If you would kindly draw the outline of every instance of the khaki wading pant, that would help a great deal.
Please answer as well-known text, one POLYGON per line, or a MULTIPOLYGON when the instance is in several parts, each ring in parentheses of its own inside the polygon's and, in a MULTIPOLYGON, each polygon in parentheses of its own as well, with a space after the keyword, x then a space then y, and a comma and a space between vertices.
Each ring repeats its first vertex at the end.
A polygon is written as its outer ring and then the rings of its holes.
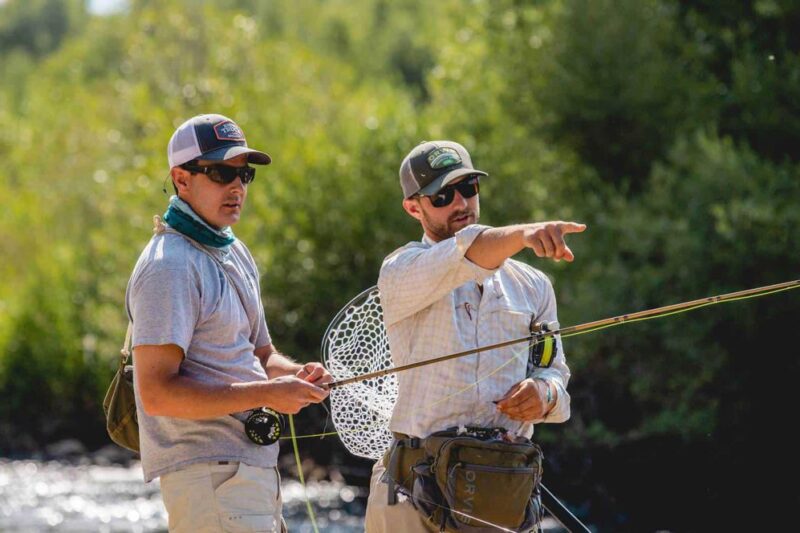
POLYGON ((286 530, 281 516, 282 504, 280 488, 280 479, 277 468, 266 468, 254 467, 238 462, 221 461, 195 464, 161 476, 160 483, 163 500, 168 513, 169 533, 248 533, 252 532, 279 533, 286 530))
POLYGON ((373 468, 367 505, 365 521, 365 533, 426 533, 439 531, 433 525, 426 521, 408 500, 398 498, 396 505, 388 505, 388 485, 380 480, 385 470, 382 461, 378 460, 373 468))

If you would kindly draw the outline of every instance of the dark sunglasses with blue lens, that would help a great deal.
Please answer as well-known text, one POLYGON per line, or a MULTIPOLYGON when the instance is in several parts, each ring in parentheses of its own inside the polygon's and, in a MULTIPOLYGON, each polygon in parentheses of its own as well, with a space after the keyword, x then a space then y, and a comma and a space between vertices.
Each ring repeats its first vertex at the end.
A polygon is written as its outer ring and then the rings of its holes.
POLYGON ((242 184, 246 185, 254 181, 256 169, 250 166, 236 167, 221 164, 215 165, 201 166, 195 165, 190 162, 180 166, 191 173, 201 173, 207 175, 212 182, 225 185, 232 183, 238 176, 241 180, 242 184))
MULTIPOLYGON (((451 204, 455 197, 455 192, 458 191, 463 198, 467 199, 479 194, 479 175, 471 175, 458 183, 445 186, 436 193, 428 196, 433 206, 439 208, 444 207, 451 204)), ((425 195, 417 195, 421 197, 425 195)))

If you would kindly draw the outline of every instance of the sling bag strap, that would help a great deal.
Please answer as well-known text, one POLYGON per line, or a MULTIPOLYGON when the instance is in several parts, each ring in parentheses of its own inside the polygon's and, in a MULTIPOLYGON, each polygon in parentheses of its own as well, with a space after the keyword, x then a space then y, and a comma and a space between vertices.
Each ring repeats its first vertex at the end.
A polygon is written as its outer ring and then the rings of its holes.
POLYGON ((123 366, 127 363, 129 359, 131 354, 130 350, 131 346, 132 334, 132 321, 129 321, 123 346, 120 351, 120 365, 123 366))

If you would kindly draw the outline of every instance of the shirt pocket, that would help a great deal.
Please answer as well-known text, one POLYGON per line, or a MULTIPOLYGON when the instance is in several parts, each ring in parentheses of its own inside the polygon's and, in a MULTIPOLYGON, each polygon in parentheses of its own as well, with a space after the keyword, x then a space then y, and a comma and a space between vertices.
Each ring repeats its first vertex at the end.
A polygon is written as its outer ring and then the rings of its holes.
MULTIPOLYGON (((530 322, 536 311, 527 305, 513 302, 504 297, 495 297, 484 303, 481 315, 482 322, 480 344, 489 345, 524 338, 530 335, 530 322)), ((510 386, 526 377, 528 356, 528 343, 522 341, 505 347, 485 352, 484 362, 488 367, 482 372, 491 371, 500 367, 504 369, 495 374, 495 378, 498 382, 497 386, 502 388, 510 386)))
POLYGON ((489 343, 497 343, 530 335, 530 322, 537 311, 525 303, 515 303, 503 296, 498 297, 492 297, 483 303, 482 320, 486 322, 481 329, 489 343))

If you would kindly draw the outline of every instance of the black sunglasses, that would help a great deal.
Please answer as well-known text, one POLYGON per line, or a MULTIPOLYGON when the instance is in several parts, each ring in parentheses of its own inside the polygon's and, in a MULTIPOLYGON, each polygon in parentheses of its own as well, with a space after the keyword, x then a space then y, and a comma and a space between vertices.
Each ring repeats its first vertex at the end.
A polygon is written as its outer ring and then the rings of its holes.
POLYGON ((444 207, 452 203, 455 197, 455 191, 457 190, 463 198, 467 199, 479 194, 479 175, 470 175, 469 177, 455 184, 449 185, 441 189, 437 193, 428 196, 433 206, 439 208, 444 207))
POLYGON ((251 183, 255 178, 256 169, 250 166, 238 167, 234 167, 226 165, 220 165, 198 166, 187 163, 180 167, 192 173, 201 173, 207 175, 211 181, 225 185, 229 184, 239 177, 244 185, 251 183))

